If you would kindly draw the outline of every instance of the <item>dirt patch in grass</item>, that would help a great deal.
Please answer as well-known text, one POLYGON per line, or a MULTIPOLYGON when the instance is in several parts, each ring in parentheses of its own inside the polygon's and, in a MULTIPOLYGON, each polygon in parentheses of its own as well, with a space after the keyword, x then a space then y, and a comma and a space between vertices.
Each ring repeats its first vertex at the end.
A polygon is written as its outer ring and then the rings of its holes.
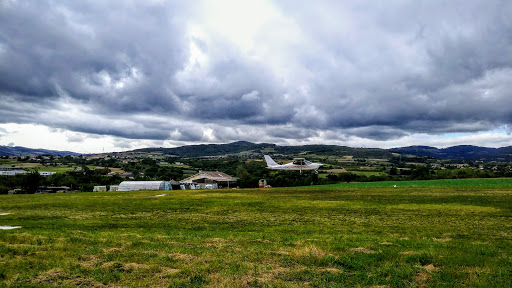
POLYGON ((427 287, 429 283, 433 282, 433 278, 431 274, 435 272, 439 271, 439 268, 434 266, 433 264, 427 264, 429 265, 422 266, 423 271, 418 272, 413 278, 418 287, 427 287))
POLYGON ((313 245, 309 245, 309 246, 302 247, 292 250, 290 254, 297 257, 302 257, 306 256, 310 257, 312 256, 317 258, 321 258, 330 255, 321 249, 313 245))
POLYGON ((84 268, 89 269, 93 268, 97 263, 101 262, 101 258, 99 256, 95 255, 84 255, 81 257, 82 259, 81 263, 80 261, 80 266, 84 268))
POLYGON ((207 238, 209 239, 205 239, 206 245, 205 243, 205 247, 212 248, 219 248, 223 246, 224 244, 225 243, 229 241, 227 239, 219 238, 207 238))
POLYGON ((145 270, 150 269, 150 266, 146 264, 138 263, 124 263, 114 262, 110 262, 102 263, 101 268, 105 270, 116 270, 120 272, 130 273, 135 270, 145 270))
POLYGON ((387 246, 392 245, 394 245, 392 243, 388 242, 382 242, 379 244, 384 245, 389 245, 387 246))
POLYGON ((150 268, 150 266, 146 264, 140 263, 126 263, 128 264, 123 264, 123 268, 125 271, 142 270, 146 270, 150 268))
POLYGON ((343 273, 343 270, 336 268, 328 267, 330 268, 319 269, 319 271, 323 271, 331 273, 343 273))
POLYGON ((399 254, 406 255, 415 255, 420 254, 414 251, 402 251, 404 252, 399 252, 399 254))
POLYGON ((373 254, 377 253, 377 252, 370 249, 369 249, 362 247, 358 247, 356 248, 350 248, 349 250, 354 252, 366 254, 373 254))
POLYGON ((417 287, 427 287, 427 285, 432 279, 431 275, 425 272, 419 272, 413 277, 414 281, 417 285, 417 287))
POLYGON ((230 239, 218 238, 208 238, 207 237, 206 242, 215 243, 222 243, 230 241, 230 239))
POLYGON ((107 254, 112 253, 117 253, 123 251, 128 247, 131 246, 131 243, 126 243, 119 247, 114 247, 106 249, 103 249, 103 252, 107 254))
POLYGON ((69 215, 66 217, 72 220, 82 220, 99 218, 108 216, 109 214, 109 212, 90 212, 86 213, 69 215))
POLYGON ((264 239, 256 239, 252 241, 255 242, 269 244, 273 243, 272 241, 264 239))
POLYGON ((423 269, 425 269, 425 271, 430 272, 435 272, 439 271, 439 268, 434 266, 433 264, 429 264, 424 266, 423 265, 423 269))
POLYGON ((82 287, 91 287, 95 288, 106 287, 113 287, 111 288, 117 287, 121 287, 119 286, 111 286, 113 285, 106 286, 94 280, 86 278, 77 278, 75 279, 63 281, 63 286, 82 287))
POLYGON ((471 266, 469 267, 465 267, 463 270, 468 273, 471 274, 486 274, 491 273, 491 271, 490 269, 486 267, 481 267, 471 266))
POLYGON ((216 274, 209 274, 209 280, 208 287, 256 287, 261 287, 263 283, 260 283, 257 278, 251 275, 224 277, 220 275, 216 274))
POLYGON ((49 270, 39 274, 34 280, 35 283, 43 284, 45 283, 49 283, 53 282, 58 279, 68 279, 70 275, 59 268, 49 270))
POLYGON ((488 275, 492 273, 492 270, 487 267, 483 267, 469 266, 471 267, 466 267, 462 270, 468 274, 468 280, 471 282, 476 280, 480 278, 481 275, 488 275))
POLYGON ((118 235, 123 238, 127 238, 131 237, 142 238, 142 236, 138 234, 132 233, 127 233, 123 234, 118 235))
POLYGON ((256 277, 257 282, 262 284, 265 283, 269 282, 277 277, 277 276, 289 273, 292 270, 289 268, 281 267, 277 267, 269 271, 264 272, 260 277, 256 277))
POLYGON ((160 275, 165 276, 166 276, 178 273, 182 270, 180 269, 173 268, 167 267, 162 267, 161 270, 160 275))
POLYGON ((179 253, 174 253, 170 254, 171 257, 176 259, 188 262, 194 260, 195 258, 195 257, 189 254, 179 253))
POLYGON ((445 243, 446 243, 452 240, 452 239, 448 237, 446 238, 433 238, 433 240, 438 242, 445 243))
POLYGON ((33 283, 44 285, 64 286, 83 287, 106 287, 102 284, 92 279, 87 278, 83 278, 77 275, 71 275, 59 268, 46 271, 40 274, 31 281, 33 283))
POLYGON ((157 239, 166 239, 170 237, 163 235, 162 235, 155 235, 154 238, 157 239))

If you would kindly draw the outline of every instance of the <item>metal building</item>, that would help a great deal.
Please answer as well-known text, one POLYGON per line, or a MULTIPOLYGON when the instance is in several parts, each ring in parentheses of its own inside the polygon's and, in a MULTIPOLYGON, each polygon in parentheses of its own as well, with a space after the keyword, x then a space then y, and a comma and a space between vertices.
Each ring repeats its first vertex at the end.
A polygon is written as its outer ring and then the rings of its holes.
POLYGON ((149 190, 172 190, 171 186, 168 182, 164 181, 124 181, 120 183, 117 191, 128 191, 149 190))

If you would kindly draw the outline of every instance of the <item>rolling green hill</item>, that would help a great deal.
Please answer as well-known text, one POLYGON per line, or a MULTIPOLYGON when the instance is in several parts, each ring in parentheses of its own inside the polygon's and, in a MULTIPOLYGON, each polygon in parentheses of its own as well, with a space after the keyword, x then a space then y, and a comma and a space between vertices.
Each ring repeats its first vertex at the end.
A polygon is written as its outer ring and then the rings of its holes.
POLYGON ((184 146, 173 148, 148 148, 133 150, 135 152, 160 153, 166 155, 172 155, 180 157, 197 157, 214 156, 231 155, 249 153, 253 153, 261 155, 263 153, 281 154, 288 155, 310 154, 328 156, 341 156, 350 155, 356 157, 364 157, 387 158, 392 156, 392 152, 384 149, 370 148, 353 148, 344 146, 330 145, 313 145, 291 146, 282 146, 266 143, 257 144, 244 141, 239 141, 226 144, 214 144, 192 145, 184 146))

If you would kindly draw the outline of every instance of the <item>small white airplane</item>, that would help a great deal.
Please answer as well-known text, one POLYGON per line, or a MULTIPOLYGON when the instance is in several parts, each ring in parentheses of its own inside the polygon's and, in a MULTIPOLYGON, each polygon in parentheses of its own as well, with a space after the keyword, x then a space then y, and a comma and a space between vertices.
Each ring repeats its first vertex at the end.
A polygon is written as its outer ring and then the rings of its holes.
POLYGON ((299 170, 301 174, 303 169, 304 170, 314 170, 318 175, 318 168, 324 164, 318 163, 313 163, 304 159, 305 158, 294 158, 292 162, 285 164, 281 165, 276 163, 269 155, 264 155, 265 160, 267 164, 267 168, 269 169, 280 170, 299 170))

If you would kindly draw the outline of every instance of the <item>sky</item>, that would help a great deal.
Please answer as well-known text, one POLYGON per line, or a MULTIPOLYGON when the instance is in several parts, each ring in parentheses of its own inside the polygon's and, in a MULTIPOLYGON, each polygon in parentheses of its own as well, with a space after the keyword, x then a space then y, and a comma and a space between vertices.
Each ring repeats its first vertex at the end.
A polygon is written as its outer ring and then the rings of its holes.
POLYGON ((331 144, 358 147, 386 148, 419 145, 442 147, 465 145, 500 147, 512 145, 512 1, 501 0, 333 1, 260 0, 122 1, 87 0, 80 1, 2 0, 0 4, 0 145, 19 146, 89 153, 121 151, 147 147, 169 147, 205 143, 227 143, 241 140, 282 145, 331 144))

